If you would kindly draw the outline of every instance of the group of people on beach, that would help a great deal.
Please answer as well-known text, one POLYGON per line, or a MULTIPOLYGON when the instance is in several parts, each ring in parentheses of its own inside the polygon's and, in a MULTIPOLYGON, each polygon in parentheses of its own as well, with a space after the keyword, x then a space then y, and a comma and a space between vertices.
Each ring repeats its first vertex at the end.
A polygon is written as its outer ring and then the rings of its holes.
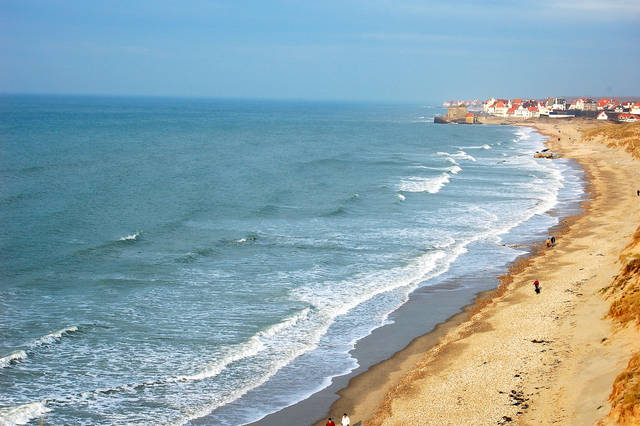
MULTIPOLYGON (((344 413, 341 423, 342 426, 350 426, 350 419, 347 414, 348 413, 344 413)), ((326 426, 336 426, 334 420, 333 422, 333 417, 329 417, 327 423, 326 421, 326 426)))

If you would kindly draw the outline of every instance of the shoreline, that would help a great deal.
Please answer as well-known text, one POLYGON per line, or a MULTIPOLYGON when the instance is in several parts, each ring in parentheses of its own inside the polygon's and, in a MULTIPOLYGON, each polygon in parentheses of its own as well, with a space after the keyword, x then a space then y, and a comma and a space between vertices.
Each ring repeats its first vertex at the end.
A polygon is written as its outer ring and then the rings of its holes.
MULTIPOLYGON (((477 314, 499 297, 501 297, 513 281, 513 276, 528 267, 532 260, 545 252, 544 241, 526 243, 527 253, 519 256, 507 265, 507 272, 497 277, 499 285, 492 289, 477 292, 471 302, 459 308, 457 312, 442 322, 438 323, 434 329, 413 339, 406 347, 398 351, 391 357, 371 366, 368 370, 353 377, 345 388, 338 390, 339 398, 331 405, 329 413, 339 418, 339 413, 348 412, 351 418, 357 421, 364 421, 372 416, 383 401, 380 393, 387 394, 400 380, 398 376, 403 376, 410 371, 415 363, 421 359, 425 353, 437 347, 447 335, 471 320, 477 314), (420 352, 419 347, 426 348, 420 352), (375 389, 376 385, 381 389, 375 389)), ((559 244, 570 227, 581 217, 586 214, 592 191, 590 177, 587 171, 583 168, 585 185, 584 195, 576 212, 560 218, 558 223, 548 228, 548 234, 555 236, 559 244)), ((544 144, 548 147, 551 143, 550 134, 533 125, 527 125, 546 138, 544 144)), ((324 426, 325 417, 312 422, 315 426, 324 426)), ((515 127, 519 125, 508 123, 515 127)), ((501 123, 486 123, 490 124, 503 124, 501 123)))
MULTIPOLYGON (((484 277, 493 280, 494 284, 475 292, 468 302, 456 307, 450 311, 456 313, 447 315, 444 320, 436 323, 425 333, 412 338, 397 350, 381 360, 342 376, 334 378, 331 385, 297 403, 262 418, 251 425, 292 423, 305 418, 305 422, 323 426, 327 416, 323 409, 321 414, 314 405, 330 406, 330 414, 339 419, 343 412, 347 412, 354 423, 372 416, 383 401, 384 397, 417 362, 430 350, 437 346, 444 337, 466 322, 494 299, 502 294, 512 274, 526 266, 531 258, 537 256, 545 247, 538 235, 529 235, 522 246, 527 252, 505 265, 505 273, 484 277)), ((558 223, 541 232, 545 234, 552 232, 560 240, 564 231, 575 217, 584 214, 584 204, 588 202, 589 188, 587 184, 584 196, 576 202, 567 216, 561 215, 558 223)), ((356 355, 366 351, 353 349, 356 355)), ((545 213, 553 215, 555 207, 545 213)), ((548 136, 539 130, 534 129, 543 136, 548 136)), ((544 143, 548 146, 549 140, 545 137, 544 143)), ((385 326, 376 331, 383 335, 381 331, 385 326)))
POLYGON ((637 221, 621 224, 619 219, 630 213, 638 216, 638 205, 624 185, 639 178, 640 172, 634 172, 637 162, 628 154, 596 142, 587 143, 581 140, 579 126, 585 123, 533 123, 513 122, 505 124, 532 126, 547 137, 546 146, 581 165, 588 183, 584 193, 591 195, 583 204, 583 212, 563 219, 557 247, 536 252, 513 263, 502 283, 486 301, 479 299, 470 318, 447 333, 387 394, 373 416, 363 416, 367 424, 437 424, 450 422, 451 417, 463 424, 549 423, 592 424, 606 415, 609 407, 608 398, 616 374, 623 369, 630 354, 639 348, 634 330, 616 328, 605 316, 609 306, 600 293, 618 271, 618 255, 631 240, 637 221), (538 278, 542 280, 542 297, 532 295, 531 281, 538 278))

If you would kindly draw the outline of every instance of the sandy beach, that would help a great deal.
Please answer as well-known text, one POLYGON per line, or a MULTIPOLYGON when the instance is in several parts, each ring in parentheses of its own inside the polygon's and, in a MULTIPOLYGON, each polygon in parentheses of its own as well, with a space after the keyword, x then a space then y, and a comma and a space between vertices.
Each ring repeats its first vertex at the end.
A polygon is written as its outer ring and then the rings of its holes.
MULTIPOLYGON (((603 125, 594 121, 573 120, 567 121, 540 120, 533 123, 504 123, 533 126, 549 137, 547 147, 559 155, 573 159, 584 168, 589 185, 583 213, 566 219, 553 230, 558 245, 547 249, 542 242, 534 255, 516 262, 497 290, 481 297, 474 305, 431 334, 418 338, 404 350, 351 380, 331 408, 330 415, 340 418, 343 412, 349 412, 353 424, 360 421, 368 425, 433 424, 596 424, 632 424, 640 418, 636 392, 638 373, 633 362, 620 374, 640 348, 639 322, 634 310, 637 284, 638 234, 634 237, 640 222, 640 199, 635 191, 640 187, 640 162, 607 137, 583 138, 583 132, 603 125), (436 344, 424 353, 415 348, 424 346, 426 340, 436 344), (541 294, 535 294, 532 282, 540 280, 541 294)), ((501 124, 504 120, 490 119, 489 124, 501 124)))

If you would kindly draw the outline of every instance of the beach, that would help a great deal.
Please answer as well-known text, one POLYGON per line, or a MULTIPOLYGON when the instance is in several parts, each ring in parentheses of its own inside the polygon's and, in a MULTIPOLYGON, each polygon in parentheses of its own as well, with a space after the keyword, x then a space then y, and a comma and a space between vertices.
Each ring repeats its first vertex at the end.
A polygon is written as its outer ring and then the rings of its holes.
POLYGON ((516 261, 496 291, 481 297, 468 309, 463 322, 458 315, 452 323, 441 325, 436 345, 419 355, 412 345, 352 380, 332 407, 330 414, 339 418, 343 412, 348 412, 353 422, 375 425, 410 424, 504 424, 512 422, 523 424, 593 424, 602 419, 605 424, 614 422, 609 399, 614 381, 640 347, 637 328, 632 323, 620 324, 607 316, 611 302, 601 291, 621 272, 620 254, 631 244, 639 222, 640 203, 636 191, 640 177, 640 165, 629 153, 596 140, 586 141, 581 137, 581 131, 601 124, 576 120, 564 122, 546 120, 533 123, 505 123, 532 125, 549 138, 546 146, 554 152, 575 161, 586 171, 588 199, 583 205, 584 213, 564 219, 553 231, 558 245, 547 249, 542 242, 533 255, 516 261), (540 280, 541 294, 534 293, 533 280, 540 280))
MULTIPOLYGON (((418 423, 440 422, 466 381, 472 381, 458 408, 469 412, 465 422, 515 416, 512 396, 527 399, 523 419, 547 399, 556 399, 559 380, 552 375, 549 394, 532 396, 540 368, 555 361, 550 354, 562 351, 559 375, 573 376, 583 359, 556 325, 573 321, 564 310, 573 307, 579 319, 582 300, 597 288, 608 286, 605 295, 621 324, 640 310, 624 298, 628 277, 635 274, 634 249, 606 268, 590 264, 613 261, 628 238, 628 218, 637 223, 632 174, 617 174, 634 168, 622 151, 610 155, 606 144, 580 144, 570 128, 535 129, 510 125, 434 125, 434 108, 411 106, 349 106, 262 101, 250 104, 216 100, 46 97, 5 97, 3 125, 7 133, 2 212, 9 219, 3 239, 5 286, 0 293, 5 336, 0 341, 0 422, 105 423, 246 424, 307 424, 347 412, 356 422, 407 422, 402 404, 414 406, 431 417, 413 419, 418 423), (533 153, 545 149, 543 131, 550 135, 549 147, 566 159, 535 159, 533 153), (572 267, 570 280, 557 275, 579 255, 593 262, 572 267), (566 285, 601 274, 573 293, 563 292, 566 285), (551 231, 559 245, 549 250, 542 244, 551 231), (534 295, 531 280, 540 279, 543 293, 534 295), (431 387, 450 386, 435 401, 431 387), (526 313, 528 321, 513 320, 514 313, 526 313), (556 129, 570 142, 557 141, 556 129), (473 411, 495 409, 495 415, 473 411)), ((616 414, 628 409, 626 373, 618 377, 629 357, 624 350, 604 377, 598 401, 606 399, 615 378, 616 414)), ((615 356, 622 335, 602 332, 597 339, 615 356)), ((627 125, 612 126, 618 142, 628 131, 627 125)))

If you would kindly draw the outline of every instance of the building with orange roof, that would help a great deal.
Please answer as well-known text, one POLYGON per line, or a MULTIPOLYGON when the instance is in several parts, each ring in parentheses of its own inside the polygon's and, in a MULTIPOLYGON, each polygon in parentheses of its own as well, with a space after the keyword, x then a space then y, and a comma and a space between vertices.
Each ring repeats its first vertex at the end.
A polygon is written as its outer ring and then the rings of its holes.
POLYGON ((465 117, 465 123, 469 124, 473 124, 475 122, 475 118, 473 114, 469 112, 468 112, 465 117))

